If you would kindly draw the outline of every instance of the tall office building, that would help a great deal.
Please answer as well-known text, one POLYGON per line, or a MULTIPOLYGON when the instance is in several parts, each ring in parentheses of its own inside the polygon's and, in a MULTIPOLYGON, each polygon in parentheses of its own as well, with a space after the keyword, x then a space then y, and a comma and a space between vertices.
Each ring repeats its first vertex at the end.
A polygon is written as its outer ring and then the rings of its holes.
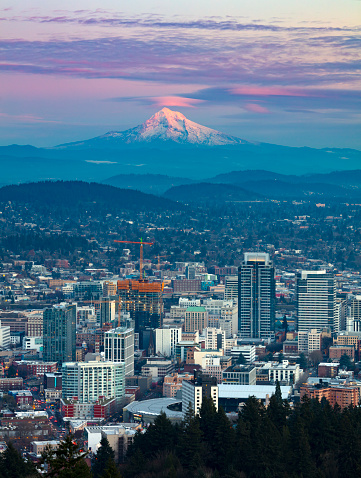
POLYGON ((182 385, 182 413, 184 417, 190 408, 193 410, 195 415, 199 414, 203 399, 205 397, 212 400, 217 411, 218 409, 218 393, 217 378, 206 375, 198 372, 195 376, 194 380, 183 380, 182 385))
POLYGON ((43 317, 43 345, 44 349, 43 356, 44 361, 50 362, 55 361, 61 364, 62 362, 73 361, 76 359, 76 305, 60 304, 44 310, 43 317))
POLYGON ((265 339, 270 337, 274 331, 275 309, 275 289, 274 268, 268 253, 245 253, 243 262, 238 270, 238 328, 242 338, 256 338, 265 339))
POLYGON ((162 296, 164 284, 159 282, 150 283, 145 281, 127 280, 122 280, 117 282, 117 292, 119 296, 119 306, 122 311, 129 312, 131 319, 135 321, 135 332, 139 333, 143 330, 148 327, 154 328, 161 327, 163 322, 163 303, 162 296))
POLYGON ((80 403, 88 403, 97 401, 101 396, 107 399, 114 398, 118 400, 125 395, 125 375, 124 371, 125 367, 123 362, 116 363, 104 361, 94 360, 86 362, 65 362, 62 366, 62 395, 63 399, 71 399, 75 396, 80 403))
POLYGON ((106 297, 115 296, 117 293, 117 286, 116 282, 108 281, 104 281, 103 286, 103 296, 106 297))
POLYGON ((299 331, 307 331, 311 329, 316 329, 319 333, 325 328, 329 328, 333 333, 335 330, 336 301, 336 294, 335 279, 333 273, 322 270, 320 271, 302 271, 297 274, 297 318, 299 331))
POLYGON ((155 352, 169 357, 175 355, 175 350, 176 346, 182 339, 182 328, 169 327, 165 328, 159 328, 155 329, 155 352))
POLYGON ((238 299, 238 277, 236 276, 226 276, 225 279, 225 294, 224 296, 225 300, 229 300, 238 299))
POLYGON ((102 327, 104 324, 109 323, 113 323, 115 319, 115 315, 116 305, 114 300, 112 300, 108 297, 104 297, 101 299, 100 308, 100 326, 102 327))
POLYGON ((120 327, 107 331, 104 336, 104 344, 105 360, 113 362, 125 362, 125 376, 134 375, 134 329, 125 327, 120 327))
POLYGON ((185 313, 184 332, 188 333, 189 332, 197 332, 195 331, 202 332, 208 325, 208 313, 204 307, 188 307, 185 313))

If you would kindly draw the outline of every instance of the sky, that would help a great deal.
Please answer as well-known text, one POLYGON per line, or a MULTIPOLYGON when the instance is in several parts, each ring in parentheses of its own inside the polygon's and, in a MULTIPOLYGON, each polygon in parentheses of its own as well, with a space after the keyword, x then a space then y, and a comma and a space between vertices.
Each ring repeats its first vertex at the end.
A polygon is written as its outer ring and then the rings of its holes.
POLYGON ((121 131, 139 125, 164 106, 181 112, 191 120, 244 139, 294 146, 361 148, 361 74, 361 0, 184 0, 101 0, 20 0, 2 0, 0 8, 0 145, 21 144, 47 146, 94 137, 115 130, 121 131))

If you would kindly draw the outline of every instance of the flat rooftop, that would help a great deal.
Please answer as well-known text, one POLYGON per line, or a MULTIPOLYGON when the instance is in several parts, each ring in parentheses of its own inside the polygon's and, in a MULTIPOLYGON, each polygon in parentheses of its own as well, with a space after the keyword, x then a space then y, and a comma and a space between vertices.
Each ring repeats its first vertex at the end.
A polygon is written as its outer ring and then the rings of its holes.
POLYGON ((180 403, 180 399, 170 398, 160 398, 158 399, 153 399, 141 401, 135 401, 126 406, 125 409, 134 414, 154 415, 152 416, 160 415, 161 411, 165 413, 167 417, 177 418, 182 419, 182 412, 174 411, 167 408, 168 406, 176 403, 180 403))

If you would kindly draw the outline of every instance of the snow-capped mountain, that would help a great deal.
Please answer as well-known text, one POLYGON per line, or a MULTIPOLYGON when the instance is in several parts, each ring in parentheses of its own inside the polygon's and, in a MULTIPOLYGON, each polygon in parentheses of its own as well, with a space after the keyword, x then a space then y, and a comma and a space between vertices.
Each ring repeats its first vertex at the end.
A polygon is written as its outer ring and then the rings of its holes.
POLYGON ((113 131, 107 133, 101 136, 85 141, 65 144, 59 147, 79 147, 83 148, 94 147, 104 147, 109 148, 118 147, 126 145, 143 145, 151 143, 161 144, 159 143, 173 143, 185 145, 202 146, 213 146, 236 145, 249 143, 236 137, 230 136, 213 129, 203 126, 188 119, 179 112, 173 111, 168 108, 163 108, 142 124, 130 129, 121 132, 113 131))

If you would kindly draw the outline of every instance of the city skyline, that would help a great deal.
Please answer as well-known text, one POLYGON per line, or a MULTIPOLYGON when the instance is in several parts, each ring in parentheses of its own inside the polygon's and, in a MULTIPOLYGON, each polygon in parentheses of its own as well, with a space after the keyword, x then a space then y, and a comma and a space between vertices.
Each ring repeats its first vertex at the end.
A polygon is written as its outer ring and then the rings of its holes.
POLYGON ((13 1, 5 2, 1 11, 2 57, 0 64, 2 79, 2 99, 0 107, 0 145, 15 143, 50 146, 68 141, 82 140, 113 130, 124 130, 140 123, 164 106, 180 111, 199 123, 248 140, 296 146, 361 148, 358 132, 360 116, 359 51, 357 47, 360 41, 359 2, 350 0, 343 2, 303 2, 302 7, 282 0, 270 4, 263 0, 254 5, 247 1, 179 3, 135 1, 119 8, 115 1, 78 1, 76 10, 68 1, 49 4, 41 0, 19 4, 13 1))

